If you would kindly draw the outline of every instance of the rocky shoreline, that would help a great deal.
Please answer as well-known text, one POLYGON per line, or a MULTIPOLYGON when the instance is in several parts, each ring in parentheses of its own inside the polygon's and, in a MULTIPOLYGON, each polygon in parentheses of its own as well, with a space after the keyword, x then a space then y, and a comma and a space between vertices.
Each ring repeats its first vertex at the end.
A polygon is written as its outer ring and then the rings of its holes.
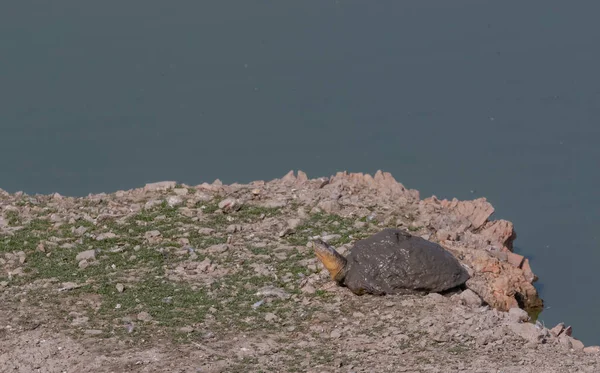
POLYGON ((558 372, 593 371, 599 370, 600 346, 584 346, 563 323, 549 329, 531 319, 544 306, 533 284, 536 279, 528 259, 511 251, 517 233, 510 221, 490 219, 495 209, 483 198, 467 201, 421 198, 418 191, 405 188, 388 173, 367 174, 340 172, 328 178, 309 179, 303 171, 290 172, 280 179, 224 186, 220 181, 191 186, 170 182, 151 183, 142 188, 79 198, 51 195, 10 194, 0 190, 0 318, 6 326, 0 330, 0 371, 30 371, 36 363, 41 371, 161 371, 172 368, 182 372, 277 371, 405 371, 517 372, 536 371, 558 372), (312 237, 319 236, 344 253, 356 241, 387 227, 401 228, 445 247, 470 271, 466 291, 451 295, 360 297, 332 283, 306 243, 312 237), (82 357, 64 362, 64 353, 82 357), (34 355, 38 362, 27 362, 34 355))

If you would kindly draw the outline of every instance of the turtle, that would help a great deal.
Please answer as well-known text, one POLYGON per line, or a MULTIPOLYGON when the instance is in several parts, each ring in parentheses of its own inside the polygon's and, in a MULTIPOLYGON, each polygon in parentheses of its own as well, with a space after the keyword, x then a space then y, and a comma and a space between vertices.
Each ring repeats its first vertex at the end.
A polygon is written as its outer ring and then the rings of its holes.
POLYGON ((356 242, 346 257, 337 252, 335 248, 319 238, 312 239, 312 246, 317 257, 329 272, 331 277, 338 285, 346 287, 356 295, 371 294, 376 295, 422 293, 441 293, 462 287, 470 277, 468 272, 458 260, 448 251, 438 244, 399 229, 387 228, 371 236, 356 242))

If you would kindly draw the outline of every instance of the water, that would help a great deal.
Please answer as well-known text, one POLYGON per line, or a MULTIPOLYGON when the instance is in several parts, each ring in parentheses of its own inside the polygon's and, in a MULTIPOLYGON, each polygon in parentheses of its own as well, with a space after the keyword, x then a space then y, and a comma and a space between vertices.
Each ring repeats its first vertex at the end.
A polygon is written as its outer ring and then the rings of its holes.
POLYGON ((327 176, 341 170, 365 172, 388 171, 407 186, 427 196, 467 199, 486 196, 496 208, 495 217, 514 221, 518 235, 516 249, 532 259, 533 270, 542 280, 536 284, 548 308, 540 317, 549 326, 564 320, 586 344, 600 344, 600 324, 595 322, 600 306, 598 292, 600 198, 597 192, 600 130, 600 51, 598 45, 600 3, 551 1, 519 3, 468 1, 388 1, 216 2, 147 0, 143 1, 61 2, 21 1, 3 5, 0 15, 0 187, 9 191, 79 195, 136 187, 148 182, 168 179, 193 184, 218 178, 227 183, 276 178, 293 169, 302 169, 312 177, 327 176))

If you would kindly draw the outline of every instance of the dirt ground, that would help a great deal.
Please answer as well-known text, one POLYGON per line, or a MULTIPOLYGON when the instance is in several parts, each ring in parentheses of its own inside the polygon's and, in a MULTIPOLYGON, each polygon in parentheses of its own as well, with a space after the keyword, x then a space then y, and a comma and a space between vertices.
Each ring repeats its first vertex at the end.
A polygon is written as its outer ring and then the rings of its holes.
MULTIPOLYGON (((516 372, 600 372, 600 347, 584 346, 562 325, 550 330, 532 321, 524 310, 514 308, 508 312, 492 304, 494 300, 480 282, 462 293, 391 296, 358 296, 332 282, 307 243, 311 236, 320 236, 345 253, 355 241, 389 226, 402 227, 419 236, 435 239, 441 235, 427 221, 437 221, 437 215, 425 215, 418 199, 383 193, 381 188, 342 184, 323 179, 307 180, 288 176, 272 182, 225 186, 218 182, 192 187, 166 182, 128 191, 77 198, 56 195, 32 196, 0 192, 0 372, 516 372)), ((483 230, 478 227, 455 237, 455 244, 466 243, 461 255, 470 255, 467 246, 484 251, 473 238, 483 230)), ((500 263, 498 253, 484 254, 500 263)))

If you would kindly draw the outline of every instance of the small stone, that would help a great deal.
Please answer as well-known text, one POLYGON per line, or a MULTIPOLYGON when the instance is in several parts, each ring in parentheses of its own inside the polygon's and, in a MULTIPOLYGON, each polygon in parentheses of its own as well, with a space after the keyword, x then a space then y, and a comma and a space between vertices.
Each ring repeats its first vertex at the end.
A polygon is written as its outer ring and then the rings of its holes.
POLYGON ((294 229, 288 227, 283 230, 284 231, 279 232, 278 236, 282 238, 291 234, 294 233, 294 229))
POLYGON ((147 240, 151 240, 161 236, 161 232, 157 230, 152 230, 150 231, 149 231, 144 234, 144 238, 147 240))
POLYGON ((353 225, 353 227, 357 229, 361 229, 365 227, 367 225, 366 222, 358 220, 359 221, 356 221, 353 225))
POLYGON ((118 283, 117 285, 116 283, 116 288, 119 293, 122 293, 124 290, 124 285, 120 283, 118 283))
POLYGON ((7 281, 3 281, 1 282, 0 283, 0 288, 3 288, 8 286, 8 282, 7 281))
POLYGON ((97 241, 101 241, 103 240, 116 238, 118 236, 114 233, 110 232, 105 232, 107 233, 102 233, 97 236, 96 239, 97 241))
POLYGON ((561 335, 560 335, 558 339, 559 343, 563 348, 564 349, 568 351, 569 350, 572 348, 572 344, 570 339, 571 338, 563 334, 561 335))
POLYGON ((174 188, 177 184, 175 181, 161 181, 163 182, 158 182, 150 183, 146 184, 144 188, 145 191, 153 191, 166 190, 174 188))
POLYGON ((230 225, 226 228, 226 232, 229 233, 233 233, 240 232, 242 231, 242 227, 241 225, 233 224, 231 225, 230 225))
POLYGON ((87 323, 89 320, 89 318, 85 316, 81 316, 74 319, 73 320, 71 323, 72 326, 80 326, 87 323))
POLYGON ((173 189, 173 191, 176 195, 180 196, 184 196, 188 194, 188 192, 189 192, 187 188, 177 188, 173 189))
POLYGON ((507 252, 507 262, 515 267, 520 268, 525 258, 522 255, 511 252, 507 252))
POLYGON ((333 240, 340 239, 341 237, 341 235, 337 234, 331 234, 323 236, 322 235, 321 239, 326 242, 332 241, 333 240))
POLYGON ((179 329, 180 332, 185 333, 192 333, 194 330, 194 328, 190 326, 184 326, 179 329))
POLYGON ((256 295, 260 297, 264 297, 266 298, 270 297, 282 299, 286 299, 290 298, 290 294, 279 288, 272 286, 266 286, 260 289, 259 289, 256 295))
POLYGON ((177 196, 169 196, 166 201, 167 201, 168 206, 173 207, 183 204, 183 201, 181 197, 177 196))
POLYGON ((464 290, 459 296, 459 298, 463 304, 464 304, 471 307, 479 307, 483 304, 481 299, 476 293, 469 289, 464 290))
POLYGON ((294 218, 296 219, 291 219, 287 220, 287 227, 293 230, 299 226, 300 226, 301 222, 303 221, 300 219, 294 218))
POLYGON ((225 212, 240 210, 239 209, 241 206, 239 204, 235 199, 231 198, 228 198, 218 203, 218 208, 225 212))
POLYGON ((152 320, 152 316, 147 312, 143 311, 137 314, 137 319, 141 321, 150 321, 152 320))
POLYGON ((90 335, 99 335, 103 333, 103 331, 102 330, 92 329, 87 329, 89 330, 85 330, 84 333, 90 335))
POLYGON ((520 308, 512 307, 514 308, 509 309, 508 313, 511 320, 515 322, 527 322, 530 318, 526 311, 520 308))
POLYGON ((366 316, 363 313, 359 312, 354 312, 352 315, 353 318, 362 318, 366 316))
POLYGON ((565 328, 565 324, 561 322, 551 329, 550 331, 553 336, 558 337, 563 332, 565 328))
POLYGON ((78 266, 80 269, 84 269, 88 267, 89 266, 89 262, 86 260, 81 260, 80 262, 79 260, 78 266))
POLYGON ((265 321, 270 322, 276 321, 279 318, 273 313, 270 312, 265 315, 265 321))
POLYGON ((570 337, 573 350, 578 351, 583 351, 585 347, 583 343, 583 342, 572 337, 570 337))
POLYGON ((568 326, 568 327, 564 329, 563 333, 568 336, 572 336, 572 326, 568 326))
POLYGON ((316 293, 316 289, 310 284, 308 284, 301 288, 302 293, 309 294, 314 294, 316 293))
POLYGON ((85 260, 94 260, 95 258, 96 253, 95 250, 88 250, 78 253, 75 259, 79 262, 85 260))
POLYGON ((215 231, 214 229, 210 228, 203 227, 205 228, 200 228, 198 231, 199 234, 204 235, 210 235, 214 233, 215 231))
POLYGON ((218 245, 213 245, 207 248, 207 251, 210 253, 215 253, 217 254, 226 252, 229 248, 229 245, 227 244, 216 244, 218 245))
POLYGON ((600 346, 589 346, 583 348, 583 352, 587 353, 588 354, 600 354, 600 346))
POLYGON ((205 258, 204 260, 199 263, 198 264, 196 268, 198 271, 202 272, 206 272, 209 268, 211 266, 212 262, 209 258, 205 258))
POLYGON ((335 329, 330 333, 330 337, 333 339, 338 339, 340 338, 342 334, 340 330, 339 329, 335 329))

